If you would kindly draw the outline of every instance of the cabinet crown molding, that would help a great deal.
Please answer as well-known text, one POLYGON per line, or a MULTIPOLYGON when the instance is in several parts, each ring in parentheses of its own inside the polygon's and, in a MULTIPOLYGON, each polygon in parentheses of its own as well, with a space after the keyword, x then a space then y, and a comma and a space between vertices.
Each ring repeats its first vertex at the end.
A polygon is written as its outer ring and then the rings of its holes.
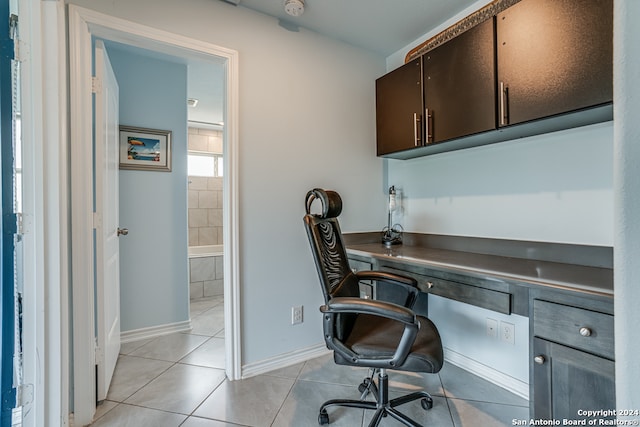
POLYGON ((405 63, 409 62, 419 57, 425 53, 454 38, 466 31, 487 20, 522 0, 494 0, 494 1, 456 23, 409 51, 405 57, 405 63))

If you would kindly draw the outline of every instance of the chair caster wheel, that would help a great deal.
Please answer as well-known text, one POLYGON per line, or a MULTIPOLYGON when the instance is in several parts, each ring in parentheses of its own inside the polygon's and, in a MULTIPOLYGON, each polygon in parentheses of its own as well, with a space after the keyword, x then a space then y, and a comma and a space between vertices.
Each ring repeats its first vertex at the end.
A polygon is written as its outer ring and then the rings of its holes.
POLYGON ((326 411, 324 412, 320 412, 318 418, 318 424, 321 425, 329 424, 329 417, 327 412, 326 411))
POLYGON ((358 390, 360 393, 364 393, 367 389, 367 387, 364 382, 362 383, 358 386, 358 390))
POLYGON ((425 398, 421 399, 421 405, 424 410, 428 410, 432 408, 433 406, 433 399, 429 397, 430 398, 425 398))

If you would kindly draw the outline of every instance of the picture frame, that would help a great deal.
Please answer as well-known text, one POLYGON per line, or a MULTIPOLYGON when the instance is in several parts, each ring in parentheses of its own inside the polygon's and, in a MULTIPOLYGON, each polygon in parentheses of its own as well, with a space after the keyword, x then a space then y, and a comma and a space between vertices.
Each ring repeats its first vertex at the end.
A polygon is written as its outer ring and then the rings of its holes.
POLYGON ((166 172, 171 172, 171 140, 172 132, 168 130, 160 130, 128 126, 121 125, 119 129, 119 169, 132 170, 163 171, 166 172))

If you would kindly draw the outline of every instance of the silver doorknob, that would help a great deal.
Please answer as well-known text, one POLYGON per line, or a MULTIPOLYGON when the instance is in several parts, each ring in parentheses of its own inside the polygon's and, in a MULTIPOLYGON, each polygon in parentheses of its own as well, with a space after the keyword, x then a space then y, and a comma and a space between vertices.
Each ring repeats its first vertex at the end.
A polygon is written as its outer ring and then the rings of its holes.
POLYGON ((584 337, 588 337, 591 336, 592 332, 590 328, 585 327, 581 327, 579 331, 580 335, 584 337))
POLYGON ((534 357, 534 362, 537 364, 541 365, 545 363, 545 357, 541 355, 539 355, 534 357))
POLYGON ((117 231, 117 236, 119 236, 124 235, 124 236, 128 235, 129 230, 126 228, 118 228, 117 231))

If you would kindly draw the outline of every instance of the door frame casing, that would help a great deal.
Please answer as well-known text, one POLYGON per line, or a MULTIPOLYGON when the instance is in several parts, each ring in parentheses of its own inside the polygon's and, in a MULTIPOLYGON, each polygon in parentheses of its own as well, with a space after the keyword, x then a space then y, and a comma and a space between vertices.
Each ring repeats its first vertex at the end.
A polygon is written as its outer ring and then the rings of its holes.
POLYGON ((238 109, 239 89, 238 52, 212 44, 149 27, 69 4, 69 51, 70 99, 70 134, 71 152, 70 162, 72 242, 71 261, 73 305, 73 340, 74 422, 79 425, 89 424, 95 412, 95 353, 86 349, 94 349, 94 306, 93 225, 92 146, 85 142, 92 140, 91 54, 92 50, 91 36, 94 36, 152 50, 157 50, 177 56, 195 55, 203 59, 224 58, 226 67, 226 95, 224 101, 225 108, 223 201, 225 329, 226 376, 232 380, 241 379, 240 302, 238 216, 238 109))

